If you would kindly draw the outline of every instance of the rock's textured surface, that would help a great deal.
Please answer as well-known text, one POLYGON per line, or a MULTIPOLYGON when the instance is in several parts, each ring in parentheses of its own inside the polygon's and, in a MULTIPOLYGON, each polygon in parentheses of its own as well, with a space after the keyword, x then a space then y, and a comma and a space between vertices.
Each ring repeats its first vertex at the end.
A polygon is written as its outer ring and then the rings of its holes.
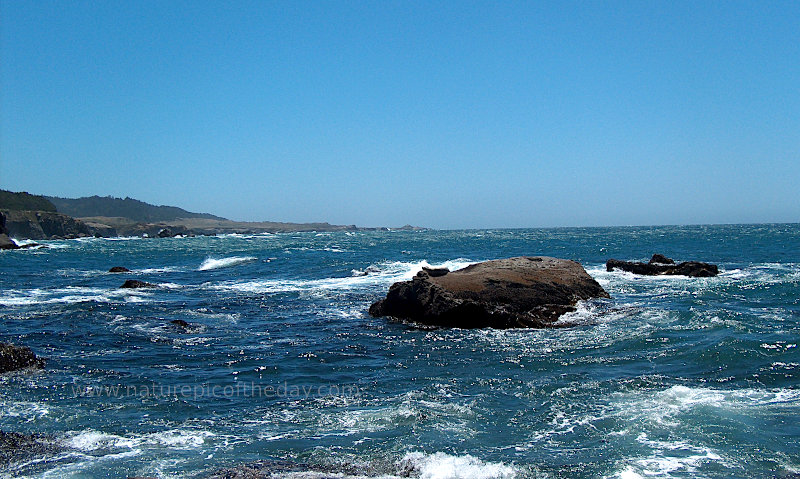
POLYGON ((450 273, 436 269, 433 276, 424 270, 411 280, 392 284, 386 298, 373 304, 369 311, 372 316, 390 316, 427 325, 467 328, 537 328, 558 326, 554 322, 564 313, 574 310, 578 300, 610 296, 577 262, 549 257, 518 257, 478 263, 450 273))

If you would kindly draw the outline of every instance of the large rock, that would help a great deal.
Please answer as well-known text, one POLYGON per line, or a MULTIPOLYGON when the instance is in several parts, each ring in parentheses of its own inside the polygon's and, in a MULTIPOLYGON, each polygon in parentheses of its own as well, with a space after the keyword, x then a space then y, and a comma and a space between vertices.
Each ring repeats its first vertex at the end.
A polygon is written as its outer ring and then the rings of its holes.
POLYGON ((636 274, 645 275, 683 275, 693 277, 709 277, 716 276, 719 272, 718 265, 694 261, 683 262, 675 264, 675 261, 660 254, 654 254, 649 263, 625 261, 613 259, 609 259, 606 264, 607 271, 612 271, 618 269, 636 274))
POLYGON ((578 301, 598 297, 609 298, 608 294, 577 262, 549 257, 517 257, 474 264, 466 268, 445 274, 438 270, 435 277, 422 270, 411 281, 399 282, 391 286, 386 298, 375 303, 368 310, 375 317, 390 316, 427 325, 466 328, 538 328, 558 326, 554 324, 561 315, 574 310, 578 301))
POLYGON ((31 349, 27 347, 14 345, 5 343, 0 343, 0 373, 8 372, 26 368, 40 368, 44 367, 44 360, 36 356, 31 349))

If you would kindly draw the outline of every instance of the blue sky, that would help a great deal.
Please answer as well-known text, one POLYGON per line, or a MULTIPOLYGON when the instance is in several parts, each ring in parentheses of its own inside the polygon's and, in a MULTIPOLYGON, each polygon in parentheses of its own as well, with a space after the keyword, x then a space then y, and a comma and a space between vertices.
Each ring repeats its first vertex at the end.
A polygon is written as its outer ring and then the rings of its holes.
POLYGON ((67 197, 109 195, 178 206, 240 220, 319 221, 367 226, 411 224, 443 228, 570 226, 800 221, 800 2, 624 2, 232 1, 0 1, 0 188, 67 197))

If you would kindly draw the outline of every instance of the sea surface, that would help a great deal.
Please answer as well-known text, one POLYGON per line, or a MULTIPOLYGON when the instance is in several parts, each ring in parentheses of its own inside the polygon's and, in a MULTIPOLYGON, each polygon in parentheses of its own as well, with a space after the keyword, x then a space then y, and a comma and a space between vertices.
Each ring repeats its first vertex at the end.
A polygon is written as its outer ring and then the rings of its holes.
POLYGON ((753 225, 635 227, 457 231, 297 233, 161 239, 124 238, 45 241, 46 248, 0 252, 0 341, 26 345, 48 360, 45 370, 0 376, 0 430, 47 434, 62 450, 46 456, 18 455, 0 467, 0 476, 60 478, 122 477, 199 478, 223 469, 257 462, 280 478, 636 478, 641 477, 778 478, 800 477, 800 224, 753 225), (614 299, 585 302, 561 320, 574 327, 548 330, 490 330, 426 329, 367 315, 367 308, 396 281, 409 279, 424 265, 460 268, 474 262, 523 255, 545 255, 578 260, 614 299), (646 277, 604 270, 607 258, 647 260, 653 253, 720 264, 721 274, 716 278, 646 277), (153 289, 119 289, 127 278, 157 284, 153 289), (111 266, 128 266, 132 273, 108 274, 111 266))

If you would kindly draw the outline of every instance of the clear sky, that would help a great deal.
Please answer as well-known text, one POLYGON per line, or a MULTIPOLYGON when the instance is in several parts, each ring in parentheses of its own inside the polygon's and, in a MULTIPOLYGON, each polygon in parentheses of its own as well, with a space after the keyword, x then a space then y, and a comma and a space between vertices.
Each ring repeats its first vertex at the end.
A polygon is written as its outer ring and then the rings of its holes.
POLYGON ((800 221, 800 1, 521 1, 198 1, 50 1, 0 0, 0 188, 56 196, 124 196, 242 220, 316 221, 367 226, 410 224, 443 228, 569 226, 800 221))

